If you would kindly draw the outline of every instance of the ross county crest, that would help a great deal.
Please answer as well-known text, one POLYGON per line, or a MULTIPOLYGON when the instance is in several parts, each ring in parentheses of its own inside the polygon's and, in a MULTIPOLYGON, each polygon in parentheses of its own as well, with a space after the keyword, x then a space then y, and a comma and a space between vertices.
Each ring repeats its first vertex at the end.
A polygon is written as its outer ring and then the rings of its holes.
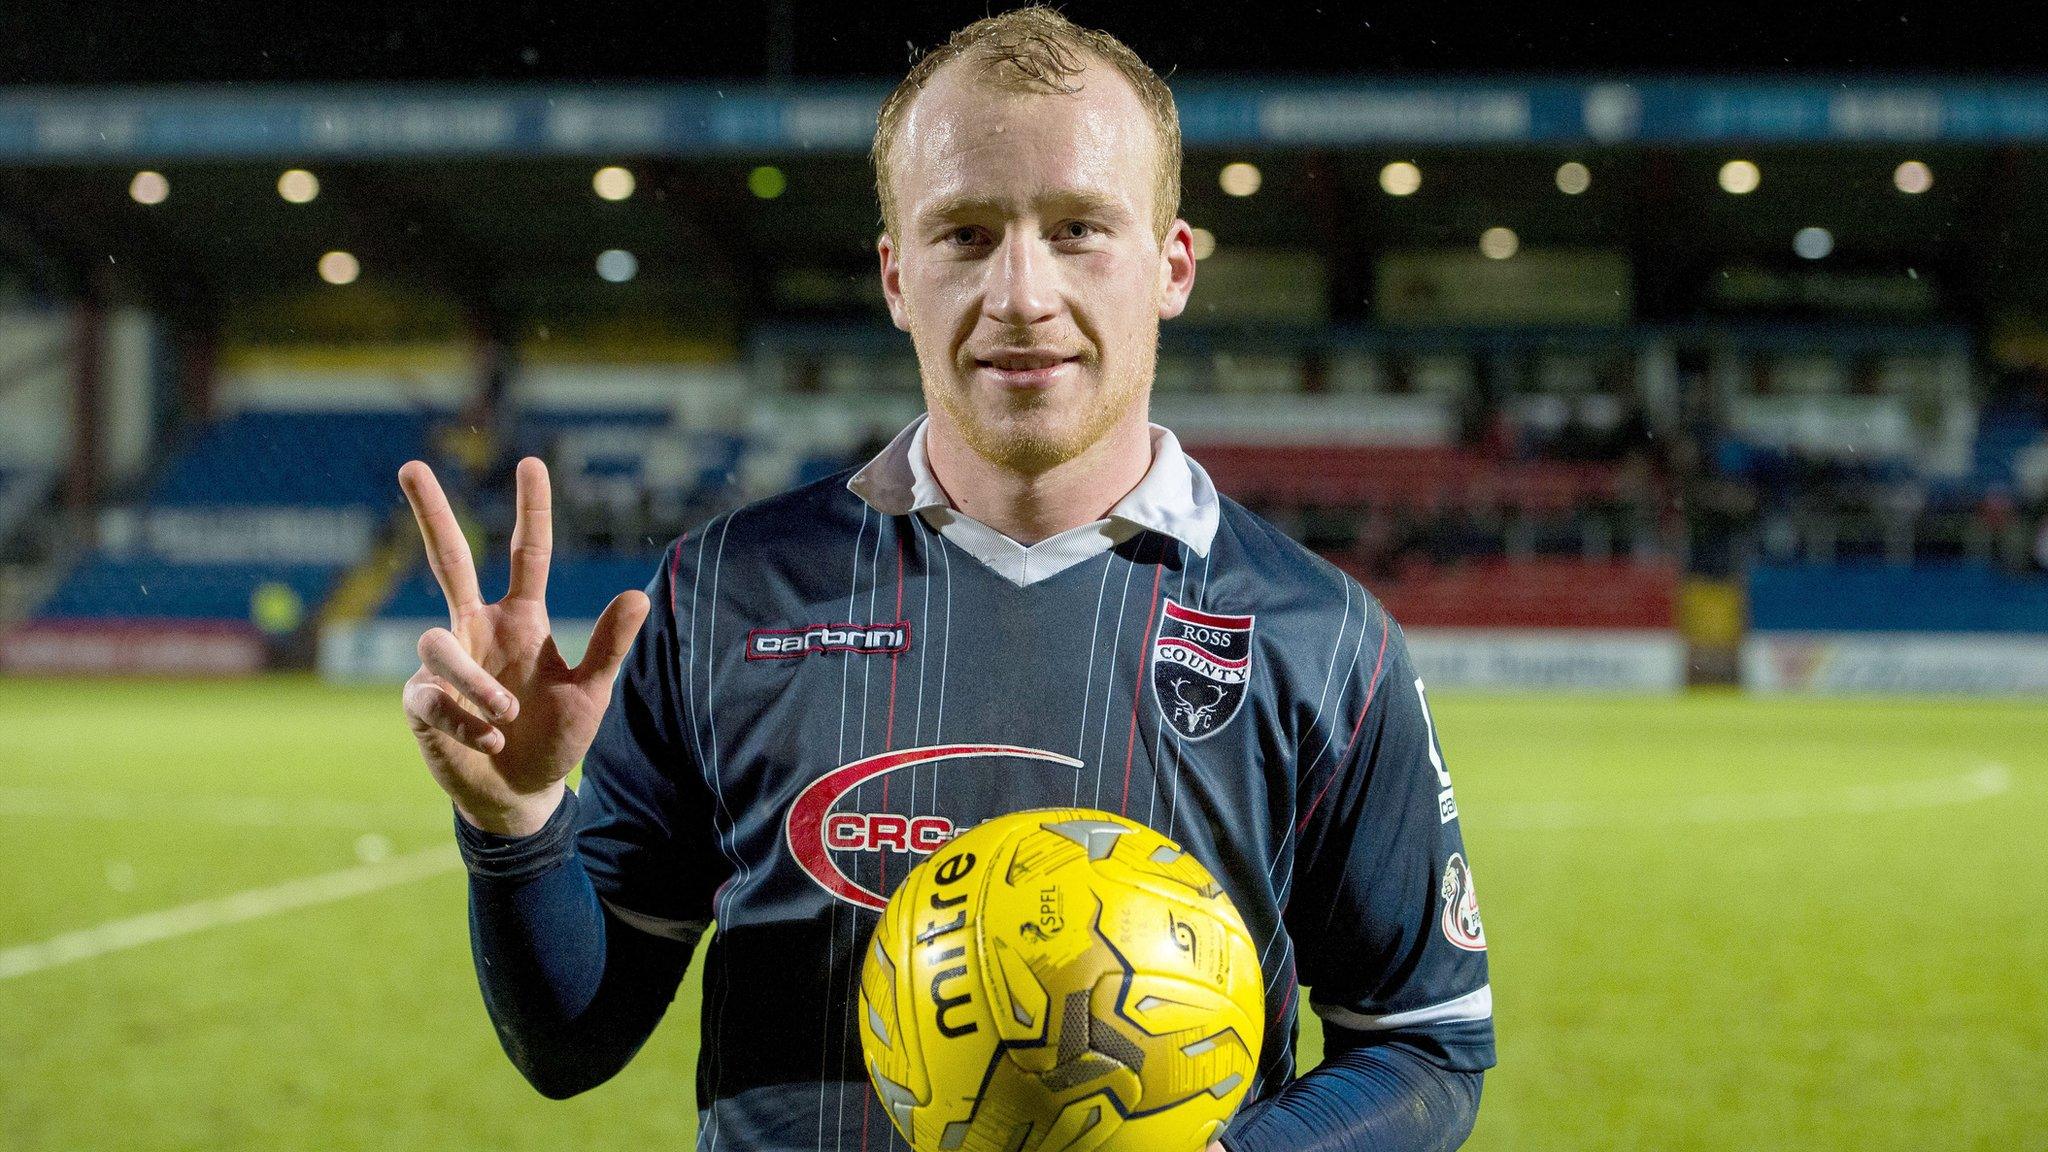
POLYGON ((1165 722, 1186 740, 1204 740, 1228 724, 1243 704, 1250 676, 1254 615, 1220 616, 1187 608, 1167 598, 1152 649, 1152 683, 1156 703, 1165 722))

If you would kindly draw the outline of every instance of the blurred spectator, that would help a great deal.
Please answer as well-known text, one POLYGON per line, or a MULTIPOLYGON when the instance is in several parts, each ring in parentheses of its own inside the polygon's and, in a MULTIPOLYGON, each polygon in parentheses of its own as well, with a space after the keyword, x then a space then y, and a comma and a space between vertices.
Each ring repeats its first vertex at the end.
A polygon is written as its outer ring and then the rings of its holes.
POLYGON ((1357 541, 1358 523, 1351 509, 1315 504, 1303 508, 1298 522, 1299 532, 1297 539, 1312 550, 1322 553, 1350 553, 1357 541))

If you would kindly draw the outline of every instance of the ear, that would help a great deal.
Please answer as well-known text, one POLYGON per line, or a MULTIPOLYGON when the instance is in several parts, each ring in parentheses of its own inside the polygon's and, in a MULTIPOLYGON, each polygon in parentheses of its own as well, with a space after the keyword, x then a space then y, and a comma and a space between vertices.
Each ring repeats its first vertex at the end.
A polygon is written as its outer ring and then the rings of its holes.
POLYGON ((878 238, 876 244, 880 265, 880 274, 883 292, 894 326, 905 333, 910 331, 901 288, 899 254, 889 233, 885 231, 878 238))
POLYGON ((1159 315, 1162 320, 1171 319, 1181 314, 1187 305, 1196 277, 1196 261, 1193 251, 1193 234, 1191 226, 1184 220, 1176 219, 1171 225, 1161 249, 1158 282, 1159 315))

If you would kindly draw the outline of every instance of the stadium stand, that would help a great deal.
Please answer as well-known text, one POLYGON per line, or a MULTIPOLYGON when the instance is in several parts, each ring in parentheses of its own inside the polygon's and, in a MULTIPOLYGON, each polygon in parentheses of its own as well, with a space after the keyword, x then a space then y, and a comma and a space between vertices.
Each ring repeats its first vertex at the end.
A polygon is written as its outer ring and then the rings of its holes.
POLYGON ((426 454, 430 416, 413 412, 249 412, 233 414, 207 427, 190 447, 180 453, 146 501, 161 507, 340 506, 384 507, 389 501, 393 474, 405 460, 426 454))
POLYGON ((2035 503, 2048 496, 2048 459, 2040 458, 2048 431, 2039 412, 2030 406, 2016 403, 1988 404, 1980 415, 1973 453, 1973 465, 1969 478, 1971 484, 1984 491, 2006 484, 2035 503))
POLYGON ((0 542, 12 537, 27 519, 48 503, 49 495, 57 480, 54 471, 46 469, 0 467, 0 542))
POLYGON ((1974 565, 1902 565, 1872 564, 1789 565, 1759 564, 1749 573, 1748 586, 1752 628, 1762 631, 1827 632, 2048 633, 2048 581, 1974 565))
POLYGON ((1497 460, 1475 451, 1450 447, 1198 444, 1188 448, 1206 467, 1220 490, 1240 500, 1274 505, 1371 505, 1433 509, 1477 498, 1521 510, 1571 509, 1594 500, 1618 498, 1624 491, 1624 478, 1618 466, 1547 460, 1497 460))
MULTIPOLYGON (((1687 581, 1730 579, 1731 596, 1753 600, 1757 630, 1792 628, 1778 608, 1794 572, 1839 573, 1919 563, 1954 568, 1947 595, 1977 599, 2029 588, 2048 483, 2048 443, 2037 402, 1999 383, 1962 336, 1943 328, 1766 324, 1480 329, 1190 328, 1164 347, 1153 416, 1175 428, 1219 485, 1372 587, 1411 628, 1673 632, 1687 581)), ((554 470, 558 558, 550 596, 559 618, 592 618, 619 589, 644 586, 663 541, 728 507, 864 460, 920 407, 913 364, 887 329, 781 323, 763 326, 739 361, 585 389, 574 374, 532 396, 510 387, 494 404, 310 410, 259 401, 205 425, 165 462, 137 501, 101 513, 97 544, 34 614, 43 626, 86 620, 209 623, 249 632, 258 593, 304 610, 271 614, 272 650, 317 621, 359 620, 409 626, 445 612, 396 502, 392 476, 406 458, 429 457, 478 540, 489 594, 514 517, 508 460, 536 453, 554 470)), ((287 377, 268 384, 273 400, 292 391, 287 377)))
POLYGON ((158 559, 121 561, 95 555, 79 566, 42 607, 38 617, 45 620, 107 619, 249 621, 256 589, 270 584, 289 589, 304 606, 322 602, 342 565, 173 563, 158 559))
MULTIPOLYGON (((97 547, 80 558, 33 614, 28 626, 44 635, 82 636, 89 626, 163 639, 196 627, 213 642, 240 637, 245 650, 265 633, 282 643, 314 618, 349 568, 367 557, 389 512, 393 474, 404 460, 432 453, 427 439, 432 415, 419 412, 297 412, 243 411, 206 425, 169 459, 136 503, 101 512, 97 547)), ((104 650, 88 654, 105 665, 104 650)), ((251 656, 227 661, 237 668, 251 656)))
MULTIPOLYGON (((566 619, 595 619, 610 600, 623 590, 647 587, 662 559, 658 549, 635 553, 558 556, 550 566, 548 582, 550 614, 566 619)), ((430 571, 422 564, 409 572, 376 614, 385 619, 446 621, 447 604, 430 571)), ((502 596, 509 582, 509 562, 500 555, 479 562, 478 580, 487 600, 502 596)))
POLYGON ((1671 629, 1676 621, 1680 574, 1671 564, 1579 559, 1489 560, 1461 566, 1415 565, 1387 580, 1340 557, 1337 562, 1370 587, 1404 627, 1620 629, 1671 629))

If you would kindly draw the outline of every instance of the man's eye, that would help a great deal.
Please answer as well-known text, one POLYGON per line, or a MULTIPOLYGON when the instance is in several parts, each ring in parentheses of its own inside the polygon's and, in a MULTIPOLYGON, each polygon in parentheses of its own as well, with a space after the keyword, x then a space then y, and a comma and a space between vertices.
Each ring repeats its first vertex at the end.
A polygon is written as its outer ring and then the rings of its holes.
POLYGON ((981 239, 980 229, 970 226, 962 226, 948 233, 948 241, 957 245, 971 245, 979 243, 981 239))
POLYGON ((1070 240, 1087 238, 1095 233, 1094 227, 1086 222, 1078 221, 1068 221, 1060 226, 1057 233, 1058 238, 1070 240))

